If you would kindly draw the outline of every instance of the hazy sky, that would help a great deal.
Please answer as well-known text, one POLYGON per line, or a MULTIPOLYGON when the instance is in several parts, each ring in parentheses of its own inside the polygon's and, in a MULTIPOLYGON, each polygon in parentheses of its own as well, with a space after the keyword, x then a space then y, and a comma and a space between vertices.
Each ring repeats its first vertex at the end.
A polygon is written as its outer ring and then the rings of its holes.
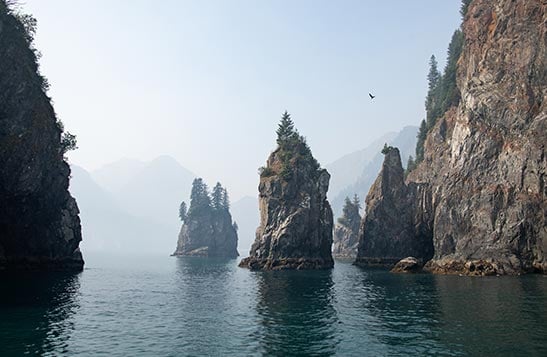
POLYGON ((124 157, 148 160, 163 154, 171 155, 183 165, 212 184, 218 180, 226 184, 234 200, 244 195, 256 195, 258 179, 257 168, 263 164, 275 143, 275 130, 281 114, 286 109, 291 113, 298 129, 306 137, 317 159, 324 165, 347 153, 363 148, 372 140, 389 131, 397 131, 406 125, 418 125, 422 118, 429 56, 434 53, 443 64, 451 34, 460 24, 459 0, 382 1, 252 0, 187 1, 171 0, 24 0, 24 9, 38 19, 37 47, 42 52, 41 67, 49 82, 56 111, 68 130, 77 135, 79 149, 69 155, 70 161, 90 170, 124 157), (378 96, 372 104, 368 97, 369 91, 378 96))

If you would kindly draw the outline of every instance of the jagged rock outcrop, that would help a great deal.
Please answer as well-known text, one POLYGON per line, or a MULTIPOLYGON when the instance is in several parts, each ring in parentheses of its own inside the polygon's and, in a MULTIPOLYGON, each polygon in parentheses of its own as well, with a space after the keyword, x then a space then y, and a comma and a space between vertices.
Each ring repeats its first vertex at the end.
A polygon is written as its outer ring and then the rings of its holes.
MULTIPOLYGON (((457 107, 450 108, 433 126, 426 138, 424 160, 407 178, 408 187, 415 186, 423 188, 425 196, 431 196, 431 206, 415 201, 411 208, 399 205, 398 212, 409 209, 416 216, 421 216, 420 223, 431 228, 434 256, 424 267, 433 273, 453 273, 475 275, 504 274, 517 274, 525 272, 547 272, 547 227, 546 223, 547 191, 545 184, 546 165, 547 119, 546 3, 539 0, 475 0, 470 3, 463 25, 464 44, 457 68, 457 85, 461 99, 457 107)), ((414 222, 407 220, 404 229, 409 229, 414 222)), ((360 251, 366 255, 367 250, 364 246, 360 251)), ((365 229, 363 242, 369 233, 365 229)))
POLYGON ((250 256, 242 260, 239 266, 257 270, 306 269, 318 269, 331 268, 334 263, 331 253, 333 220, 332 211, 326 197, 330 176, 327 171, 319 167, 304 139, 294 131, 290 120, 288 133, 282 134, 278 131, 278 148, 269 156, 266 167, 262 169, 259 188, 260 225, 256 232, 256 238, 250 250, 250 256))
POLYGON ((70 168, 63 158, 64 151, 61 142, 61 130, 49 99, 44 92, 44 79, 39 75, 34 52, 31 48, 31 38, 21 22, 8 9, 5 0, 0 0, 0 269, 73 270, 81 270, 84 263, 79 248, 81 230, 78 206, 68 191, 70 168))
MULTIPOLYGON (((236 224, 232 221, 232 217, 229 210, 229 203, 227 191, 219 183, 214 187, 212 195, 210 195, 207 186, 201 178, 196 178, 193 183, 190 207, 186 215, 185 208, 178 212, 183 222, 178 238, 177 247, 173 255, 176 256, 191 256, 235 258, 239 255, 237 249, 238 238, 236 224)), ((184 201, 181 206, 185 206, 184 201)))
POLYGON ((418 273, 422 272, 423 265, 421 261, 414 257, 409 257, 402 259, 398 262, 395 265, 391 270, 391 272, 396 273, 418 273))
POLYGON ((346 197, 342 215, 343 216, 339 217, 334 229, 333 250, 333 256, 339 259, 356 259, 359 237, 359 229, 361 218, 359 211, 361 207, 357 194, 352 201, 347 197, 346 197))
POLYGON ((427 221, 423 222, 423 214, 427 214, 428 209, 431 204, 427 190, 423 186, 414 184, 407 186, 404 181, 404 172, 402 165, 398 148, 389 147, 384 150, 385 157, 380 174, 372 186, 366 199, 366 214, 361 223, 360 236, 357 258, 355 264, 362 266, 392 266, 405 257, 412 256, 427 262, 433 255, 433 247, 431 239, 431 228, 427 221), (419 210, 414 207, 425 208, 419 210))

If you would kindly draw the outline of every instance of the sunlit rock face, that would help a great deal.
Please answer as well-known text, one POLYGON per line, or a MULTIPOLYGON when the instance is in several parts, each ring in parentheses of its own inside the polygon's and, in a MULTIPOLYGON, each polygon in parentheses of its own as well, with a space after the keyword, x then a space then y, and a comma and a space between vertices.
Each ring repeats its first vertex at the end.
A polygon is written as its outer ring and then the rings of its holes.
MULTIPOLYGON (((405 217, 399 231, 416 230, 416 224, 424 227, 420 234, 429 235, 433 248, 433 257, 424 268, 435 273, 451 273, 475 275, 512 274, 547 271, 546 176, 547 110, 547 74, 545 17, 546 5, 540 0, 473 0, 470 5, 462 27, 465 39, 457 70, 457 84, 461 99, 458 105, 449 109, 430 131, 425 142, 424 161, 409 175, 404 186, 411 191, 403 194, 394 212, 413 216, 412 220, 405 217)), ((370 256, 371 248, 366 245, 372 232, 365 227, 357 261, 363 257, 370 256)), ((380 215, 375 218, 367 217, 369 224, 382 224, 388 219, 380 215)), ((372 197, 367 200, 367 211, 380 204, 372 197)), ((387 231, 384 244, 398 238, 393 232, 387 231)), ((393 190, 404 191, 399 181, 393 190)), ((409 252, 403 256, 416 256, 409 252)))
POLYGON ((49 99, 43 91, 43 80, 37 71, 36 59, 23 26, 8 10, 4 1, 0 1, 0 269, 65 270, 81 270, 84 263, 79 248, 81 230, 78 206, 68 191, 70 171, 68 164, 64 161, 61 140, 61 131, 49 99))
POLYGON ((256 232, 256 239, 252 246, 249 257, 242 260, 240 266, 256 270, 307 269, 319 269, 332 268, 334 263, 331 252, 333 238, 332 234, 333 224, 332 210, 327 199, 327 193, 330 176, 326 170, 318 168, 314 159, 302 158, 298 153, 304 150, 305 143, 300 143, 288 151, 279 148, 272 153, 267 161, 266 171, 261 175, 259 189, 260 224, 256 232))

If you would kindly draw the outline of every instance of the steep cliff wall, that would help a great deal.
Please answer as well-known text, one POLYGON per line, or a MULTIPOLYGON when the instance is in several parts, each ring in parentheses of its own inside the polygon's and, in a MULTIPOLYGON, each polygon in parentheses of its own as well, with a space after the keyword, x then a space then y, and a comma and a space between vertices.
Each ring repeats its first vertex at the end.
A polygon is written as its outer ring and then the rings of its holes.
MULTIPOLYGON (((462 27, 465 39, 457 70, 457 82, 461 100, 458 106, 450 108, 431 130, 426 138, 424 161, 408 177, 407 186, 423 187, 431 197, 431 211, 426 209, 421 200, 415 200, 410 209, 424 227, 432 227, 431 238, 434 248, 434 256, 425 268, 437 273, 457 273, 474 275, 495 274, 514 274, 533 271, 547 272, 546 188, 545 183, 546 164, 545 147, 547 140, 546 88, 547 72, 546 49, 546 3, 539 0, 473 0, 470 5, 462 27)), ((367 249, 363 245, 359 256, 368 256, 367 249)), ((365 243, 369 232, 365 230, 363 237, 365 243)))
POLYGON ((43 80, 38 73, 35 54, 30 48, 30 42, 22 23, 11 14, 4 1, 0 1, 0 269, 37 269, 78 270, 83 268, 83 260, 78 247, 81 240, 81 231, 78 207, 68 191, 70 168, 64 160, 61 142, 61 130, 50 102, 43 90, 43 80))

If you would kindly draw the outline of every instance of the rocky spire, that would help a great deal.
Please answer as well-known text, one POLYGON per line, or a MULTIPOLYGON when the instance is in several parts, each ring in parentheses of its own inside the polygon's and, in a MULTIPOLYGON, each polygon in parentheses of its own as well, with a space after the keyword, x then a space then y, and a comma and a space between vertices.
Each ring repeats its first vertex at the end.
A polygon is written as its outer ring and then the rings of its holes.
POLYGON ((266 167, 261 168, 259 191, 260 225, 256 232, 256 239, 252 246, 249 257, 242 260, 240 266, 252 269, 274 270, 285 269, 317 269, 330 268, 334 265, 331 253, 333 220, 331 208, 326 198, 330 176, 327 171, 319 167, 303 137, 299 135, 285 113, 278 132, 278 147, 268 158, 266 167))

